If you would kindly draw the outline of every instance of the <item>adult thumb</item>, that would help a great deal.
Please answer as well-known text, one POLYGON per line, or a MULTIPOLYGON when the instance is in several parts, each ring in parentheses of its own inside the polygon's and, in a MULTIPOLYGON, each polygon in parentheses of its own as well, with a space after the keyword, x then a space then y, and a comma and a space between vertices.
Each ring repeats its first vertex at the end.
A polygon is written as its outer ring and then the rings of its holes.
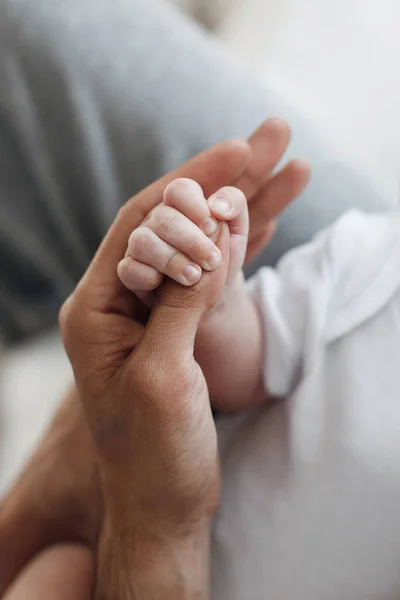
POLYGON ((226 223, 221 223, 218 239, 215 243, 222 253, 222 260, 220 266, 212 272, 203 272, 200 282, 189 289, 173 281, 166 281, 160 290, 159 298, 151 314, 144 334, 140 344, 153 352, 170 359, 173 356, 178 358, 189 353, 193 354, 196 334, 201 320, 205 313, 214 306, 224 289, 229 262, 229 230, 226 223))

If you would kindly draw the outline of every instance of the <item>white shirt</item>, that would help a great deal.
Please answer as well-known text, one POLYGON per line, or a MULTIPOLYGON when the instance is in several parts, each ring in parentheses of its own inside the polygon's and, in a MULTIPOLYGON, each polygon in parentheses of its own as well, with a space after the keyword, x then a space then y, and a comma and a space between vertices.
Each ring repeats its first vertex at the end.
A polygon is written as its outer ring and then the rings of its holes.
POLYGON ((351 211, 309 244, 286 254, 276 270, 262 269, 250 284, 261 313, 265 338, 264 372, 266 384, 271 394, 288 398, 234 417, 221 419, 218 425, 224 481, 224 498, 215 529, 213 549, 213 600, 400 600, 400 214, 366 215, 351 211))

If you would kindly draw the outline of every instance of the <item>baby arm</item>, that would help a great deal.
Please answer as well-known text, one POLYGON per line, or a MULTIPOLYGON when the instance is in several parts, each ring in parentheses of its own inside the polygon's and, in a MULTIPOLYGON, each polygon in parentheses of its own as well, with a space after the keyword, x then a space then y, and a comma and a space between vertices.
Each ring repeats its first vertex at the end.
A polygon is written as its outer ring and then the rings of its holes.
POLYGON ((165 191, 163 202, 150 212, 140 227, 132 233, 125 257, 117 267, 122 283, 147 303, 154 301, 154 292, 166 276, 188 287, 195 284, 200 280, 203 270, 209 271, 218 268, 222 259, 221 254, 214 242, 218 233, 219 221, 226 221, 230 231, 229 262, 226 283, 216 304, 203 319, 196 339, 195 356, 205 375, 214 405, 221 410, 238 410, 249 406, 263 399, 266 395, 263 389, 261 374, 262 349, 261 330, 257 309, 245 289, 242 268, 248 238, 248 223, 247 202, 242 192, 235 188, 223 188, 206 201, 200 186, 193 181, 182 179, 172 182, 165 191))
POLYGON ((237 279, 223 294, 220 300, 204 319, 199 329, 196 340, 195 355, 205 375, 214 407, 226 412, 238 411, 259 403, 264 400, 267 396, 262 379, 262 329, 260 325, 260 319, 256 306, 246 291, 242 274, 240 273, 237 279))

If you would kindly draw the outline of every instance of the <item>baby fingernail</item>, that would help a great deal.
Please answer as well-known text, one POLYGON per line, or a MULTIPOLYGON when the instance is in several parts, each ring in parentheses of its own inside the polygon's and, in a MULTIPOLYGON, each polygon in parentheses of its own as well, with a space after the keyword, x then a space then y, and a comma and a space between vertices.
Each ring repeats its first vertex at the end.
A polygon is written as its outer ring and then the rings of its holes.
POLYGON ((203 226, 202 227, 203 231, 206 235, 210 235, 216 231, 217 227, 217 223, 215 219, 211 217, 206 217, 203 222, 203 226))
POLYGON ((213 211, 217 213, 222 216, 229 216, 232 209, 231 203, 225 198, 216 196, 209 199, 209 205, 213 211))
POLYGON ((184 285, 190 285, 196 283, 199 279, 201 275, 201 270, 199 266, 188 264, 183 270, 180 278, 180 282, 184 285))
POLYGON ((212 270, 219 266, 221 262, 221 255, 220 250, 216 249, 208 256, 204 264, 204 268, 207 270, 212 270))

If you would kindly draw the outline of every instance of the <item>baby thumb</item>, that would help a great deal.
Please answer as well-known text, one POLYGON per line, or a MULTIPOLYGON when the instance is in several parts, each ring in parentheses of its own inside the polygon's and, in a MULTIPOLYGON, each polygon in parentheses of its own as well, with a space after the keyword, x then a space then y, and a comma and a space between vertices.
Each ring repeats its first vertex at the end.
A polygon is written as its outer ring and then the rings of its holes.
POLYGON ((219 267, 211 272, 203 272, 201 279, 198 284, 188 288, 169 280, 162 286, 158 300, 152 311, 145 333, 140 344, 150 345, 153 352, 167 353, 170 359, 171 354, 175 355, 189 352, 193 353, 196 334, 202 317, 218 300, 224 288, 229 261, 229 229, 225 223, 221 223, 219 237, 215 243, 221 251, 222 261, 219 267))

